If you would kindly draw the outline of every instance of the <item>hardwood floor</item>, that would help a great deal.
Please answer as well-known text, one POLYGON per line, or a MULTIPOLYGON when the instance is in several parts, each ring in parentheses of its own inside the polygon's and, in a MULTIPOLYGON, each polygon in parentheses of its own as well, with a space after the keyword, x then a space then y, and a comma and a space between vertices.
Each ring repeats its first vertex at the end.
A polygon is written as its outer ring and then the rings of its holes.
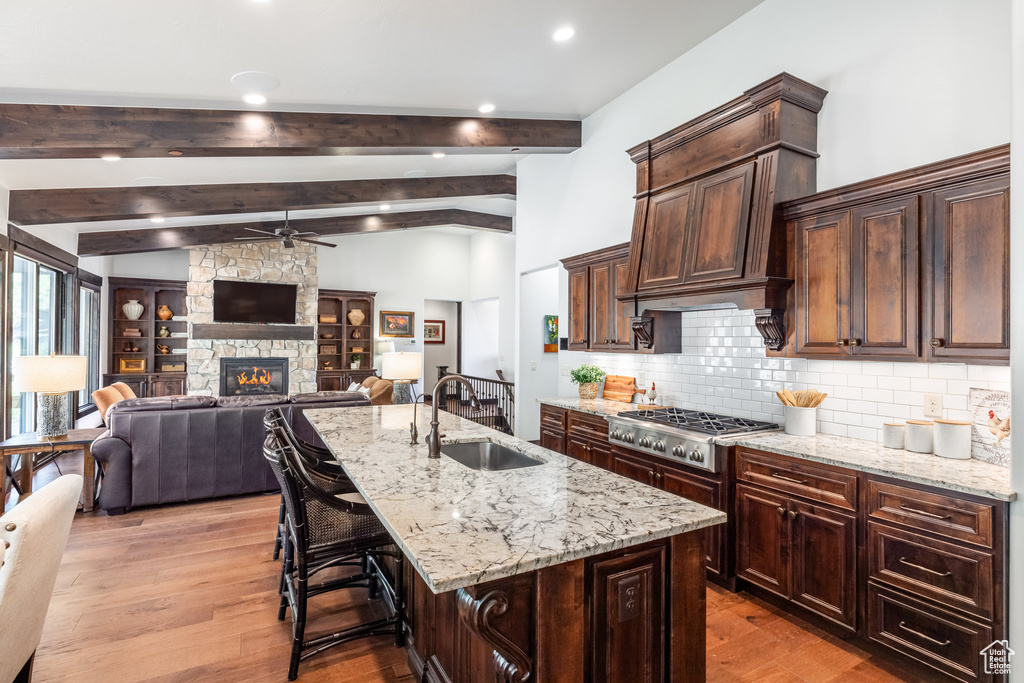
MULTIPOLYGON (((290 621, 276 621, 279 564, 271 559, 279 497, 267 495, 139 510, 114 518, 99 512, 76 515, 36 659, 35 682, 73 680, 79 683, 163 683, 195 681, 284 683, 290 646, 290 621)), ((877 683, 919 680, 747 594, 731 594, 712 585, 708 591, 707 661, 709 682, 808 683, 877 683)), ((335 683, 389 683, 414 681, 402 650, 396 649, 387 637, 341 645, 302 664, 299 680, 335 683)), ((311 602, 310 632, 318 632, 365 618, 369 609, 363 592, 355 590, 324 595, 311 602)), ((44 470, 39 479, 53 477, 44 470)))

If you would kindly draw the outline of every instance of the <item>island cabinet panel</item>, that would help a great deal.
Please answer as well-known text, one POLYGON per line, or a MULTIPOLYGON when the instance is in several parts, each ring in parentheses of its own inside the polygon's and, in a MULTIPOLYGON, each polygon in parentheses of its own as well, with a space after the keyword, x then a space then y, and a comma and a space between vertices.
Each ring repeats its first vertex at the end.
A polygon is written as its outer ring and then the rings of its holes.
POLYGON ((559 453, 567 454, 566 437, 565 432, 550 430, 542 426, 541 431, 540 445, 545 448, 552 450, 559 453))
POLYGON ((630 320, 634 313, 634 304, 628 300, 619 301, 618 296, 632 291, 629 275, 629 244, 612 247, 567 258, 562 261, 568 272, 569 284, 568 350, 603 351, 636 351, 630 320))
POLYGON ((567 453, 566 435, 568 410, 545 404, 540 405, 541 446, 563 454, 567 453))
POLYGON ((666 568, 666 548, 663 546, 590 564, 589 580, 593 588, 593 614, 591 626, 592 652, 588 680, 598 683, 656 683, 664 680, 665 633, 663 629, 663 614, 665 607, 664 575, 666 568))
POLYGON ((930 357, 935 359, 986 360, 1008 361, 1010 344, 1009 339, 1009 176, 1004 176, 932 193, 929 197, 929 232, 932 238, 933 309, 930 357))
POLYGON ((704 571, 699 535, 689 533, 435 595, 415 570, 407 572, 408 638, 409 662, 417 678, 431 683, 475 683, 531 680, 542 683, 701 683, 705 678, 706 615, 704 571))

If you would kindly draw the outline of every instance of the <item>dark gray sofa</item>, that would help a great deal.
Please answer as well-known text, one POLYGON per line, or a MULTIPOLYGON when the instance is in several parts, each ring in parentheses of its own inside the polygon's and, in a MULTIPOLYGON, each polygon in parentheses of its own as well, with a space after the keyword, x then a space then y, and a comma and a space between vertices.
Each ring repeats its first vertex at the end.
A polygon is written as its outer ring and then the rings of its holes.
POLYGON ((132 399, 116 403, 107 414, 108 429, 92 443, 92 455, 105 468, 97 504, 111 515, 121 514, 128 508, 278 490, 278 484, 263 455, 262 448, 265 437, 263 418, 269 407, 280 407, 300 438, 322 446, 317 435, 302 413, 305 408, 349 407, 371 405, 367 396, 356 392, 320 392, 315 394, 215 397, 198 396, 132 399))

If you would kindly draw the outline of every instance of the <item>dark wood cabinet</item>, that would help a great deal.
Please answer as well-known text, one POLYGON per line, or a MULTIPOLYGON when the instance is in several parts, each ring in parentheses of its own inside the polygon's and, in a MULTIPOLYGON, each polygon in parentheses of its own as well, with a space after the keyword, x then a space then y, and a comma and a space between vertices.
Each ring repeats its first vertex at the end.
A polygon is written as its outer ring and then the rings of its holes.
POLYGON ((932 335, 929 341, 929 358, 937 360, 996 361, 1009 362, 1009 322, 1010 237, 1009 228, 1009 174, 931 193, 927 196, 929 231, 932 241, 932 335))
POLYGON ((645 459, 641 459, 633 457, 616 452, 613 456, 614 462, 613 467, 613 471, 618 474, 639 482, 653 486, 655 485, 655 466, 651 464, 645 459))
POLYGON ((540 446, 564 454, 566 453, 566 438, 564 432, 551 430, 541 427, 540 446))
POLYGON ((753 161, 716 173, 701 179, 696 185, 694 204, 685 232, 684 247, 685 258, 682 285, 741 278, 743 273, 755 165, 753 161))
POLYGON ((638 290, 642 291, 683 284, 684 278, 684 246, 682 229, 688 224, 694 193, 694 182, 656 194, 651 197, 647 207, 647 224, 641 255, 638 290))
POLYGON ((790 542, 789 572, 790 576, 789 598, 795 603, 852 629, 856 629, 857 601, 857 519, 854 515, 832 510, 820 505, 812 505, 791 499, 786 512, 790 542))
POLYGON ((590 333, 589 317, 590 313, 590 268, 586 266, 569 268, 568 273, 569 314, 568 327, 568 350, 585 351, 589 349, 590 333))
POLYGON ((737 484, 735 490, 737 522, 737 576, 785 598, 789 597, 786 556, 788 547, 786 516, 787 498, 743 484, 737 484))
POLYGON ((152 377, 149 381, 149 395, 157 397, 168 396, 178 396, 186 394, 186 375, 182 374, 174 376, 165 376, 157 375, 152 377))
POLYGON ((628 274, 628 243, 584 254, 562 260, 568 272, 569 294, 568 349, 588 351, 632 351, 636 349, 632 334, 630 320, 634 312, 634 305, 628 301, 621 301, 616 297, 630 290, 628 274))
POLYGON ((793 240, 789 271, 795 282, 791 315, 792 333, 787 352, 796 356, 1006 364, 1009 354, 1009 147, 999 147, 791 201, 782 208, 793 240))
POLYGON ((568 410, 545 404, 541 404, 540 411, 541 446, 563 454, 568 454, 568 445, 566 440, 567 418, 568 410))

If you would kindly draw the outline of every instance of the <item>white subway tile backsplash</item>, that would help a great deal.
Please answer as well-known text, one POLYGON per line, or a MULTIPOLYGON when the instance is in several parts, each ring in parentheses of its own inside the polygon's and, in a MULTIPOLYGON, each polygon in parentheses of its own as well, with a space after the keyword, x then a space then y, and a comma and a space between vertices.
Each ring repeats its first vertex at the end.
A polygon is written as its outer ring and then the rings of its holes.
POLYGON ((559 364, 594 363, 614 374, 635 375, 644 374, 643 388, 657 382, 660 403, 687 408, 715 410, 736 416, 784 423, 784 410, 774 393, 786 387, 794 391, 813 388, 829 394, 817 413, 819 432, 878 440, 883 421, 923 418, 924 393, 942 393, 946 418, 970 420, 968 397, 971 388, 1009 390, 1009 368, 1001 366, 975 366, 958 364, 767 358, 761 338, 754 327, 752 312, 728 310, 683 313, 683 353, 676 355, 587 354, 576 352, 560 352, 559 364))

